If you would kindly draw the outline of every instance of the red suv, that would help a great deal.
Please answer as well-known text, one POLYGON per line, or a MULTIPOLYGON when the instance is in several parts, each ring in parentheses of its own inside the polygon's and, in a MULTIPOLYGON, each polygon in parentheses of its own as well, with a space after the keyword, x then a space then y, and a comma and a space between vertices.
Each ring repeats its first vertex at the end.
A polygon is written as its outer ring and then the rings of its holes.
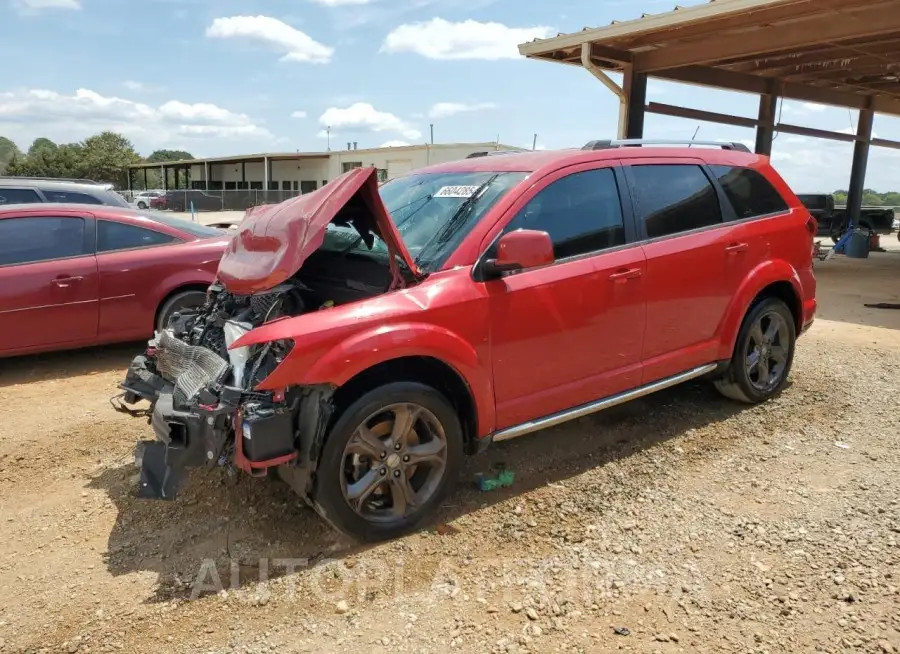
POLYGON ((174 498, 186 466, 232 465, 254 476, 276 471, 332 525, 360 540, 390 538, 416 527, 438 506, 468 453, 697 378, 709 378, 728 398, 749 403, 763 402, 783 389, 791 367, 796 337, 812 324, 816 308, 812 253, 816 222, 765 158, 735 143, 714 148, 611 141, 590 143, 583 149, 477 157, 422 169, 378 187, 375 169, 355 169, 311 194, 249 211, 226 251, 203 309, 177 315, 134 361, 122 386, 126 404, 146 398, 156 440, 139 444, 140 496, 174 498))

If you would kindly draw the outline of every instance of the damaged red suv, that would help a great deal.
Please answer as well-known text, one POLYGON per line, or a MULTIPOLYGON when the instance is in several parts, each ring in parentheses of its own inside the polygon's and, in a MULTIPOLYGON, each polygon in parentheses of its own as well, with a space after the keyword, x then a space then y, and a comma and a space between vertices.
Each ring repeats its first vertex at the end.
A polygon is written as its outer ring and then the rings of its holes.
POLYGON ((793 360, 796 337, 812 324, 816 308, 812 252, 815 221, 767 161, 738 144, 686 148, 656 142, 592 142, 580 150, 483 156, 429 167, 378 186, 375 169, 354 169, 312 194, 249 211, 227 249, 203 308, 175 315, 127 371, 122 409, 144 398, 156 440, 138 444, 141 496, 172 499, 188 466, 232 465, 256 477, 277 472, 331 524, 361 541, 393 537, 415 528, 435 510, 459 473, 464 456, 493 442, 522 436, 695 378, 708 378, 728 398, 749 403, 763 402, 783 389, 793 360))

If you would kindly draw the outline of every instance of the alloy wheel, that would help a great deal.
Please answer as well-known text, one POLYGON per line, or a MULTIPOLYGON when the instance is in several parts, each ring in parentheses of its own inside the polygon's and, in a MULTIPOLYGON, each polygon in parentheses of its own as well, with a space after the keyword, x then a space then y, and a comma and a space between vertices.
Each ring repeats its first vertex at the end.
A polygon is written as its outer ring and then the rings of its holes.
POLYGON ((745 363, 747 375, 750 382, 757 390, 767 391, 777 386, 784 377, 790 353, 790 332, 785 318, 779 312, 771 311, 762 314, 753 325, 750 331, 745 356, 745 363))
POLYGON ((444 428, 433 413, 421 405, 409 403, 389 405, 372 414, 360 423, 349 440, 344 450, 341 469, 341 487, 345 501, 354 512, 367 521, 377 523, 395 523, 403 521, 431 498, 440 486, 447 466, 448 448, 444 428))

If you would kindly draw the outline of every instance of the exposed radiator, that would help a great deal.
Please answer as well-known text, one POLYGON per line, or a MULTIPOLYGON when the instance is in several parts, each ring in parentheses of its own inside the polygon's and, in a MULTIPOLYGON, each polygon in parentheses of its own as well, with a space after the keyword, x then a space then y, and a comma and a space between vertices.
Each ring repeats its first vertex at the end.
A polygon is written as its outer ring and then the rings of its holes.
POLYGON ((230 370, 229 363, 207 348, 199 346, 191 346, 176 338, 166 329, 157 339, 157 357, 156 364, 160 375, 174 383, 173 399, 176 406, 185 406, 195 399, 201 389, 212 383, 223 383, 230 370))

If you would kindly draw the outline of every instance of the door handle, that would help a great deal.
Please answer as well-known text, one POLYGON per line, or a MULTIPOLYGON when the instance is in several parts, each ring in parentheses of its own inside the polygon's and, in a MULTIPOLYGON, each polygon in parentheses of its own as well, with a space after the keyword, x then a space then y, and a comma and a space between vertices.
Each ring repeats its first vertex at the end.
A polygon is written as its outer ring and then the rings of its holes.
POLYGON ((638 268, 628 269, 618 271, 609 276, 609 280, 615 282, 620 282, 638 278, 642 276, 642 270, 638 268))
POLYGON ((69 277, 59 277, 53 280, 52 280, 51 284, 60 288, 67 288, 74 284, 82 281, 84 277, 78 276, 71 276, 69 277))
POLYGON ((733 243, 725 248, 726 253, 731 254, 737 254, 745 252, 749 249, 749 243, 733 243))

